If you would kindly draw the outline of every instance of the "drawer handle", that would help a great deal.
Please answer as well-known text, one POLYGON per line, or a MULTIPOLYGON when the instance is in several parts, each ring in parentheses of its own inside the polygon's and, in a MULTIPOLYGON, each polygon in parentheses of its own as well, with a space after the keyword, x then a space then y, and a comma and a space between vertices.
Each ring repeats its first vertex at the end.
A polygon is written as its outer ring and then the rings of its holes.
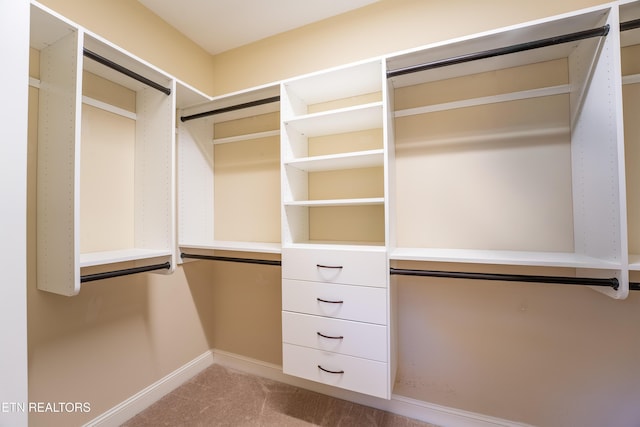
POLYGON ((345 337, 341 336, 331 336, 320 333, 322 332, 317 332, 317 335, 323 337, 323 338, 332 339, 342 339, 345 337))
POLYGON ((329 370, 324 368, 320 365, 317 365, 319 369, 325 372, 333 374, 343 374, 346 372, 343 370, 337 371, 329 370))
POLYGON ((337 269, 341 269, 344 267, 342 266, 332 266, 328 265, 316 264, 317 268, 337 269))
POLYGON ((336 304, 343 304, 344 302, 345 301, 339 300, 334 301, 322 299, 318 297, 317 300, 317 301, 325 303, 336 304))

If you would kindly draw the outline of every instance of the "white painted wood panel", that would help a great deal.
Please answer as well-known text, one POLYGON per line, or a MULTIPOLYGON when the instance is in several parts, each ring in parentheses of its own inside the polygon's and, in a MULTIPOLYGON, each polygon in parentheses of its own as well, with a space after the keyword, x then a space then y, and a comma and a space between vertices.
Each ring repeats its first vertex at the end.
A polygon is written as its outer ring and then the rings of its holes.
MULTIPOLYGON (((0 288, 0 335, 3 339, 0 360, 0 402, 4 405, 14 403, 25 405, 28 400, 27 304, 27 193, 27 156, 29 33, 29 2, 25 0, 0 1, 0 54, 10 65, 3 67, 3 95, 0 101, 0 115, 3 121, 3 142, 0 146, 0 168, 4 178, 0 184, 0 196, 2 200, 1 214, 4 224, 0 231, 0 255, 3 260, 3 284, 0 288)), ((7 426, 24 427, 28 426, 28 411, 1 411, 0 423, 7 426)))

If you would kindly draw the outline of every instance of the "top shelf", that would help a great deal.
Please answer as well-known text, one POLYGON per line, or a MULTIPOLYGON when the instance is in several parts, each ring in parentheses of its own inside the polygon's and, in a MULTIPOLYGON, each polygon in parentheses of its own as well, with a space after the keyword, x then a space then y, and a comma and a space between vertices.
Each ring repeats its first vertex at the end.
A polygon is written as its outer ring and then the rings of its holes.
MULTIPOLYGON (((608 16, 608 9, 604 8, 582 14, 549 21, 541 21, 525 27, 504 29, 471 38, 467 37, 398 55, 387 60, 387 66, 390 72, 423 64, 428 64, 453 58, 460 58, 495 49, 508 48, 514 46, 599 28, 605 24, 608 16)), ((517 53, 495 56, 468 62, 461 62, 446 66, 390 77, 395 88, 457 77, 568 57, 577 46, 584 42, 598 43, 596 38, 568 42, 542 48, 537 48, 517 53)))
MULTIPOLYGON (((291 103, 301 104, 307 106, 339 99, 357 96, 380 91, 382 86, 383 73, 381 61, 374 61, 308 75, 284 82, 284 88, 289 97, 295 100, 291 103)), ((298 114, 304 114, 301 110, 298 114)))
POLYGON ((78 27, 69 21, 40 5, 36 3, 31 3, 30 47, 41 50, 53 44, 71 33, 78 31, 78 27))

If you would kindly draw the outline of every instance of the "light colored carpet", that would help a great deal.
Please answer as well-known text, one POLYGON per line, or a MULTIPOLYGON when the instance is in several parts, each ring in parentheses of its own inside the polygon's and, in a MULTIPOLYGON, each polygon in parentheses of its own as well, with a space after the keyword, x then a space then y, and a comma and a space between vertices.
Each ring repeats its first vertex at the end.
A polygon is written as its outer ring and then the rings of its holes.
POLYGON ((178 427, 215 426, 251 427, 264 426, 292 427, 303 426, 351 427, 358 426, 375 427, 437 427, 432 425, 401 416, 342 400, 230 369, 215 364, 125 423, 123 427, 164 426, 178 427))

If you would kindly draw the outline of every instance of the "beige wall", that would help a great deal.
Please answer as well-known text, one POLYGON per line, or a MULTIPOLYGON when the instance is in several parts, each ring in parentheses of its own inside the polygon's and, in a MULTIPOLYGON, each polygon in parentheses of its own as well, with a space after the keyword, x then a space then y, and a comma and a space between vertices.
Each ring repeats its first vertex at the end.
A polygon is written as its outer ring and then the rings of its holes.
POLYGON ((135 0, 42 0, 41 3, 82 26, 172 75, 206 93, 211 93, 213 89, 212 83, 213 61, 209 54, 135 0))
POLYGON ((381 0, 373 5, 253 43, 215 56, 214 73, 214 93, 220 94, 275 81, 326 68, 454 38, 604 3, 602 0, 531 1, 523 0, 434 0, 381 0))
MULTIPOLYGON (((549 285, 480 283, 397 277, 399 304, 399 371, 395 392, 415 399, 542 426, 628 426, 637 424, 640 376, 636 361, 640 355, 640 342, 635 325, 640 324, 640 295, 632 294, 626 301, 616 301, 588 289, 549 285)), ((35 141, 32 128, 29 149, 29 397, 31 401, 91 401, 92 413, 85 416, 42 415, 30 417, 31 426, 77 425, 96 416, 213 347, 271 363, 281 364, 280 299, 280 271, 272 266, 242 266, 213 262, 190 262, 170 276, 140 275, 86 284, 78 297, 66 298, 35 290, 35 141)), ((221 94, 364 58, 602 3, 596 0, 569 0, 558 3, 504 0, 470 1, 385 0, 368 7, 210 58, 134 1, 46 0, 46 5, 206 92, 221 94)), ((32 108, 37 93, 31 89, 32 108)))

